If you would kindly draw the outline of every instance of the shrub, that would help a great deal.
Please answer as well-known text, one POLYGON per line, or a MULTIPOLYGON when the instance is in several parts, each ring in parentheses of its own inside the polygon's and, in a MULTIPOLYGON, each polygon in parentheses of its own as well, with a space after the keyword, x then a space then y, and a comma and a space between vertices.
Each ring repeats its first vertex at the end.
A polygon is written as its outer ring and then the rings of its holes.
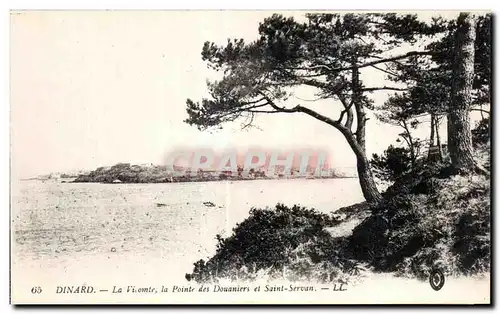
POLYGON ((218 242, 215 255, 207 261, 201 260, 195 263, 193 273, 185 275, 187 279, 199 282, 216 281, 222 278, 246 280, 254 279, 259 275, 264 274, 270 278, 284 278, 291 281, 304 280, 330 281, 337 280, 341 277, 346 280, 350 273, 356 274, 358 270, 356 263, 339 257, 340 244, 338 239, 334 238, 323 228, 337 224, 331 216, 298 206, 287 207, 279 203, 275 209, 260 209, 252 208, 249 217, 233 229, 233 234, 229 237, 224 239, 219 235, 215 236, 218 242))
POLYGON ((479 146, 483 144, 486 144, 490 139, 490 119, 486 118, 480 120, 474 129, 471 130, 472 134, 472 139, 474 146, 478 147, 479 146))
POLYGON ((372 215, 354 229, 347 248, 351 258, 369 263, 378 271, 394 271, 402 275, 426 279, 431 269, 438 268, 448 274, 457 275, 463 274, 468 275, 489 271, 490 265, 490 201, 489 178, 484 176, 470 175, 468 176, 455 176, 448 178, 428 177, 424 180, 415 180, 428 187, 427 193, 416 193, 414 188, 393 190, 387 201, 371 211, 372 215))
POLYGON ((406 174, 410 172, 412 160, 410 154, 410 150, 406 148, 400 147, 395 147, 391 145, 384 151, 383 155, 373 154, 372 158, 370 162, 375 174, 375 176, 382 180, 390 181, 394 181, 406 174))
MULTIPOLYGON (((369 265, 373 270, 392 272, 405 276, 427 279, 431 270, 438 268, 447 275, 471 275, 489 271, 491 255, 490 248, 490 209, 490 177, 486 175, 452 175, 446 163, 433 163, 428 165, 421 160, 412 171, 401 176, 384 194, 385 201, 375 207, 363 203, 340 209, 331 216, 298 206, 288 207, 278 204, 275 209, 252 209, 248 218, 234 228, 231 236, 225 239, 218 235, 216 254, 207 261, 201 260, 195 263, 193 273, 185 275, 187 279, 199 282, 217 281, 221 278, 251 280, 262 278, 330 282, 335 280, 354 282, 361 273, 361 265, 369 265), (365 218, 349 235, 333 237, 330 231, 342 222, 365 218)), ((484 166, 488 158, 478 163, 484 166)))

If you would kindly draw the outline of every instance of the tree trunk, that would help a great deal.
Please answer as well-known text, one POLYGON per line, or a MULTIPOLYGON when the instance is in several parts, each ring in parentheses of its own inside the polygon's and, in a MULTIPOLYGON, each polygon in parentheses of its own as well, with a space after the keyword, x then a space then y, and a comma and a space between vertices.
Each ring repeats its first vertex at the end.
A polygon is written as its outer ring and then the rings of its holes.
POLYGON ((356 154, 357 162, 357 169, 359 182, 361 187, 362 191, 364 197, 368 203, 376 204, 380 203, 383 199, 380 193, 377 188, 376 184, 373 178, 373 173, 372 173, 370 164, 366 156, 366 153, 362 152, 364 153, 356 154))
POLYGON ((413 139, 407 123, 406 120, 402 120, 402 125, 405 131, 406 135, 406 140, 410 150, 411 165, 412 169, 415 169, 416 161, 417 157, 416 159, 415 145, 413 141, 413 139))
POLYGON ((428 153, 428 157, 427 158, 429 162, 433 162, 435 161, 434 148, 436 124, 436 119, 434 114, 432 112, 431 114, 431 129, 430 136, 428 153))
POLYGON ((436 139, 436 143, 438 147, 438 155, 439 161, 442 161, 443 159, 443 154, 441 140, 439 130, 441 117, 436 117, 435 120, 435 125, 436 139))
POLYGON ((343 130, 342 133, 350 146, 356 157, 358 178, 362 191, 364 197, 367 202, 373 204, 378 204, 384 199, 378 190, 375 182, 373 178, 373 174, 371 170, 371 166, 366 154, 365 148, 360 145, 353 133, 343 130))
POLYGON ((453 76, 451 101, 451 105, 448 112, 448 147, 451 160, 452 166, 457 172, 470 172, 474 170, 475 166, 472 153, 472 136, 471 132, 469 111, 472 103, 472 86, 474 75, 474 55, 475 51, 474 46, 476 35, 476 18, 473 14, 467 13, 461 13, 458 18, 457 23, 458 27, 456 32, 455 45, 455 56, 453 64, 453 76))
MULTIPOLYGON (((361 102, 361 88, 359 80, 359 70, 355 67, 352 71, 352 98, 356 112, 356 129, 355 138, 352 133, 344 134, 356 156, 358 177, 362 191, 364 197, 368 203, 375 204, 380 203, 383 199, 376 186, 370 164, 366 154, 365 140, 366 114, 362 103, 361 102)), ((354 58, 353 65, 356 65, 356 60, 354 58)))
POLYGON ((429 151, 429 155, 431 151, 431 147, 435 146, 434 145, 435 139, 435 115, 431 113, 431 130, 430 134, 429 151))

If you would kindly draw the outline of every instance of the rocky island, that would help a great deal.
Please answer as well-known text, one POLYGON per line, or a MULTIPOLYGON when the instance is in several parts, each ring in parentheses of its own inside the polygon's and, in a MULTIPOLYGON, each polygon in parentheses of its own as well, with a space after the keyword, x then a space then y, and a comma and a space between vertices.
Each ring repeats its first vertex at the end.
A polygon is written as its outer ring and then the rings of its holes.
POLYGON ((289 175, 277 174, 271 174, 261 169, 250 169, 248 176, 242 175, 243 168, 239 166, 236 174, 230 171, 204 170, 198 170, 195 174, 187 172, 183 175, 179 175, 166 166, 149 164, 147 165, 132 165, 129 163, 119 163, 110 167, 100 167, 95 170, 77 176, 73 182, 87 182, 112 183, 160 183, 183 182, 198 182, 211 181, 234 180, 276 179, 306 178, 310 179, 325 178, 345 178, 350 176, 340 173, 330 168, 326 173, 321 176, 315 176, 313 172, 309 172, 304 175, 299 175, 297 170, 293 169, 289 175))

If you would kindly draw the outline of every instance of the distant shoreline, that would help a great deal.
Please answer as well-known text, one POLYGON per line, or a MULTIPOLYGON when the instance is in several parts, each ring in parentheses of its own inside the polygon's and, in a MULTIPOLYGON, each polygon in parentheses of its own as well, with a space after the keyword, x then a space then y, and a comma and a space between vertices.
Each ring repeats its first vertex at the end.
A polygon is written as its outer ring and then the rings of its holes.
POLYGON ((295 177, 273 178, 252 178, 244 179, 246 178, 232 179, 223 179, 201 180, 190 180, 180 181, 158 182, 107 182, 85 181, 69 181, 64 183, 96 183, 112 185, 117 184, 115 185, 124 184, 167 184, 186 183, 209 182, 222 182, 245 181, 276 181, 297 180, 301 179, 308 180, 336 179, 357 179, 357 177, 351 176, 344 176, 340 177, 295 177))
POLYGON ((326 179, 357 178, 355 175, 343 173, 334 169, 323 169, 321 175, 317 175, 315 168, 307 169, 307 173, 301 172, 296 169, 278 172, 270 173, 262 169, 251 169, 247 172, 244 172, 242 167, 238 166, 237 170, 231 171, 199 170, 194 173, 188 171, 182 175, 175 175, 175 172, 165 166, 148 164, 149 165, 133 165, 129 163, 119 163, 112 166, 104 167, 100 167, 94 170, 83 172, 83 171, 68 173, 59 172, 22 179, 23 181, 34 180, 44 181, 51 180, 57 180, 63 183, 92 183, 115 184, 139 184, 193 182, 232 181, 273 180, 286 180, 305 179, 309 180, 326 179))
MULTIPOLYGON (((280 172, 269 173, 265 170, 252 168, 247 172, 240 166, 236 169, 232 171, 228 171, 206 170, 200 169, 194 172, 184 169, 177 169, 177 171, 189 171, 179 174, 166 166, 152 165, 132 165, 129 163, 120 163, 109 167, 101 167, 89 172, 80 174, 71 182, 96 182, 109 184, 136 183, 161 183, 194 182, 229 181, 268 180, 296 179, 300 178, 307 179, 340 178, 349 176, 343 173, 340 173, 332 169, 323 169, 320 175, 316 175, 316 169, 308 169, 307 173, 301 172, 296 169, 286 170, 284 169, 280 172)), ((66 175, 66 179, 70 176, 66 175)))
POLYGON ((297 177, 275 178, 250 178, 246 179, 242 178, 238 179, 231 179, 203 180, 180 181, 162 182, 114 182, 116 183, 110 182, 88 181, 80 181, 60 179, 53 178, 49 179, 33 178, 23 178, 19 181, 40 181, 44 182, 47 181, 51 182, 68 183, 94 183, 111 185, 130 184, 166 184, 185 183, 208 182, 222 182, 245 181, 276 181, 297 180, 301 179, 310 180, 335 179, 358 179, 354 176, 340 176, 338 177, 297 177))

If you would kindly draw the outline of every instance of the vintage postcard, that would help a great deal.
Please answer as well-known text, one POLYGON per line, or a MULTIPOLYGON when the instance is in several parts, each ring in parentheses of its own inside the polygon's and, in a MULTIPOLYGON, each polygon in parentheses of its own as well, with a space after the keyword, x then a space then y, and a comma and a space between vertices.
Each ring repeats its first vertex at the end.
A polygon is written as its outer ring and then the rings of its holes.
POLYGON ((492 86, 492 17, 490 12, 428 11, 339 11, 10 11, 11 186, 10 230, 11 246, 11 303, 16 304, 491 304, 491 153, 490 110, 492 86))

